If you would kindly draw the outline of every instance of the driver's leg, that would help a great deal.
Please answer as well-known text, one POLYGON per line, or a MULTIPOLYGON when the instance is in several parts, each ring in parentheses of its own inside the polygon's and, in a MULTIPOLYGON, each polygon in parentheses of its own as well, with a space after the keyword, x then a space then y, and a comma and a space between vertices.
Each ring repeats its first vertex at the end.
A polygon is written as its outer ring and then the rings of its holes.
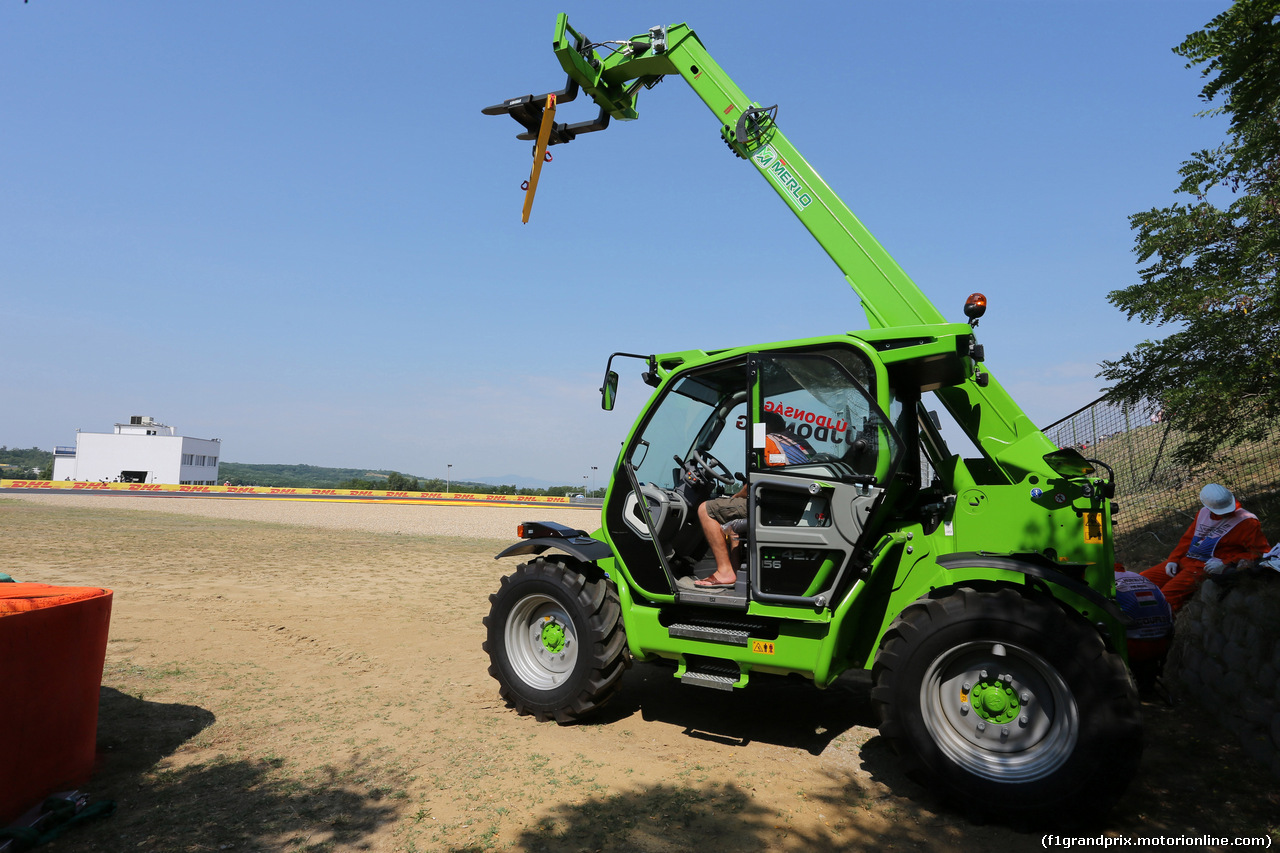
POLYGON ((720 584, 733 584, 736 580, 736 570, 730 557, 729 551, 722 528, 723 524, 738 518, 746 518, 746 498, 718 498, 702 503, 697 510, 700 524, 716 562, 716 572, 705 581, 695 583, 695 585, 720 584))

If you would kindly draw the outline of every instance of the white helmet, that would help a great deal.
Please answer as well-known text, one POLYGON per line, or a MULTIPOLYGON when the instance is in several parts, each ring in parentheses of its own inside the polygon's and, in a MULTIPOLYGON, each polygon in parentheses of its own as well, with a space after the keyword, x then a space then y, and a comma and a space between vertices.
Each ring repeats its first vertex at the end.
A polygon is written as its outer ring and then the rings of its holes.
POLYGON ((1203 505, 1216 515, 1225 515, 1234 511, 1236 506, 1235 498, 1232 492, 1220 484, 1212 483, 1205 486, 1200 492, 1199 497, 1203 505))

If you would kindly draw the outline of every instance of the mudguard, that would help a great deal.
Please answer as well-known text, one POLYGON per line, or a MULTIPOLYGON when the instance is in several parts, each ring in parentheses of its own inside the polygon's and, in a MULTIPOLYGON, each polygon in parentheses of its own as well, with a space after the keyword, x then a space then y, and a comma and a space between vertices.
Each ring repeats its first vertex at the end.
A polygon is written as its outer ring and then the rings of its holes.
POLYGON ((977 567, 1010 570, 1059 586, 1092 603, 1104 611, 1121 625, 1127 626, 1131 621, 1114 600, 1108 599, 1081 581, 1051 567, 1036 564, 1029 559, 1006 556, 988 555, 975 552, 962 552, 940 556, 936 561, 938 565, 946 569, 972 568, 977 567))
POLYGON ((585 562, 593 562, 603 559, 609 559, 614 556, 610 546, 583 533, 579 536, 563 537, 550 536, 524 539, 510 546, 495 556, 495 560, 511 556, 538 555, 550 549, 559 549, 585 562))

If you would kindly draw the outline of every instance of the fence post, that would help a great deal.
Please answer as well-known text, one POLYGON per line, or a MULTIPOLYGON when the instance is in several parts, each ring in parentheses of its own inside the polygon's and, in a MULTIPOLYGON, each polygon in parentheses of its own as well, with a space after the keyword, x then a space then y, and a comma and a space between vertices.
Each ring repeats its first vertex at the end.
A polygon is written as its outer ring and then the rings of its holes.
POLYGON ((1148 480, 1147 485, 1150 486, 1154 480, 1156 470, 1162 456, 1168 436, 1170 425, 1167 421, 1165 430, 1161 440, 1160 446, 1155 457, 1148 480))
POLYGON ((1128 404, 1124 404, 1123 411, 1125 423, 1125 428, 1130 466, 1130 473, 1131 481, 1136 486, 1137 480, 1133 446, 1135 437, 1130 434, 1132 429, 1131 425, 1130 412, 1128 404))

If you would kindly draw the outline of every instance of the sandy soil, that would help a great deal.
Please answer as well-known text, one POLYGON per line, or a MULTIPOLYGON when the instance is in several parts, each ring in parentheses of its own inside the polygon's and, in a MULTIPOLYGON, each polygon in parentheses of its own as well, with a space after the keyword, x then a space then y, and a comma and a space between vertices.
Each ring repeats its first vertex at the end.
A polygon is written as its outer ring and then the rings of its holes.
MULTIPOLYGON (((118 803, 116 815, 72 831, 46 849, 87 851, 322 850, 419 851, 431 850, 686 851, 899 849, 948 850, 977 844, 1011 850, 1041 849, 1040 833, 973 825, 906 778, 875 731, 866 679, 853 674, 824 692, 797 680, 761 678, 736 695, 681 685, 663 668, 637 663, 620 694, 596 722, 564 727, 519 716, 501 702, 481 648, 488 595, 515 563, 492 559, 530 510, 68 495, 0 497, 4 571, 23 581, 111 587, 116 593, 99 720, 100 768, 88 790, 118 803)), ((1273 782, 1192 709, 1146 703, 1148 742, 1142 775, 1098 830, 1119 837, 1196 834, 1262 836, 1276 829, 1280 808, 1273 782)), ((559 509, 535 514, 592 530, 599 517, 589 510, 559 509)))

